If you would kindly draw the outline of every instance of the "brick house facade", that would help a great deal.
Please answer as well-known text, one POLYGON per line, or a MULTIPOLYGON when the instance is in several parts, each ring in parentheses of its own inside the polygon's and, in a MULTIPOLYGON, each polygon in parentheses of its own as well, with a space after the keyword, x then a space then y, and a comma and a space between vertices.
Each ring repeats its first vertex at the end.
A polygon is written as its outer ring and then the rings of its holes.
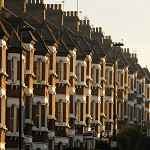
POLYGON ((64 149, 70 146, 85 147, 89 150, 94 149, 97 142, 101 140, 110 141, 113 136, 113 120, 114 94, 116 94, 116 106, 117 116, 115 126, 118 134, 120 127, 126 123, 130 125, 135 124, 140 128, 142 121, 149 121, 149 106, 150 74, 147 68, 142 68, 138 63, 137 55, 129 53, 129 49, 121 49, 121 47, 115 47, 113 42, 110 36, 104 36, 101 28, 91 28, 90 24, 90 20, 79 20, 77 12, 62 12, 62 5, 45 5, 43 0, 39 1, 31 0, 0 0, 0 65, 0 101, 1 107, 0 149, 17 149, 19 145, 19 103, 20 59, 20 45, 22 44, 23 48, 22 55, 22 75, 23 79, 22 100, 22 134, 22 149, 32 150, 53 150, 64 149), (24 26, 29 27, 33 27, 34 31, 23 32, 23 43, 20 43, 20 33, 19 29, 24 26), (114 69, 116 74, 117 83, 114 92, 114 69), (84 133, 93 135, 88 140, 84 133), (116 62, 114 62, 115 48, 117 52, 116 62))

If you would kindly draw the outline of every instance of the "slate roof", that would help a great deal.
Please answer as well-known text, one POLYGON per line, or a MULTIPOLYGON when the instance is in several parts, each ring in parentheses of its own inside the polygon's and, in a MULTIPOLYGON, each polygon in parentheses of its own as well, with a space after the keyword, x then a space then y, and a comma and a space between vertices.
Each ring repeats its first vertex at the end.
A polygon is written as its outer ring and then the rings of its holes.
POLYGON ((77 57, 87 58, 85 57, 87 57, 85 52, 84 51, 75 38, 73 38, 75 45, 76 43, 77 48, 77 52, 76 53, 77 57))
POLYGON ((57 52, 58 53, 68 54, 72 56, 72 55, 68 48, 62 40, 63 39, 59 39, 59 42, 57 52))
MULTIPOLYGON (((8 43, 11 47, 12 48, 19 48, 20 50, 20 41, 21 43, 20 38, 16 31, 12 28, 9 40, 8 39, 8 43)), ((25 51, 28 51, 24 44, 22 42, 22 46, 25 51)))
POLYGON ((87 54, 92 53, 93 53, 93 52, 89 44, 88 42, 87 44, 87 42, 83 36, 82 36, 79 41, 80 44, 82 48, 87 54))
POLYGON ((0 36, 1 34, 6 36, 8 39, 10 37, 7 31, 1 21, 0 22, 0 36))
MULTIPOLYGON (((36 50, 46 52, 51 53, 50 50, 46 44, 42 37, 39 33, 38 30, 35 34, 36 39, 37 37, 37 43, 36 41, 35 48, 36 50)), ((35 50, 35 52, 36 52, 36 51, 35 50)))

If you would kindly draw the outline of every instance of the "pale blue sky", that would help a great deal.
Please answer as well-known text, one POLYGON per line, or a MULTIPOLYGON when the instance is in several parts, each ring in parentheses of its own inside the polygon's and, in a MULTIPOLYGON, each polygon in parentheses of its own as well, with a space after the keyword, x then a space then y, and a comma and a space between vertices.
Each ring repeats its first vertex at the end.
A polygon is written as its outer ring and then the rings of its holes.
MULTIPOLYGON (((146 64, 150 70, 150 62, 149 64, 150 56, 150 0, 78 0, 79 6, 79 11, 82 11, 82 16, 81 14, 80 19, 83 19, 84 15, 88 17, 92 26, 93 23, 94 27, 102 27, 102 29, 106 36, 111 35, 114 42, 123 40, 124 46, 125 44, 124 48, 129 48, 130 52, 134 52, 131 50, 137 50, 138 57, 139 63, 142 67, 146 67, 146 64)), ((64 7, 65 11, 76 11, 77 9, 77 0, 65 0, 64 7)), ((60 0, 45 0, 45 4, 60 4, 57 2, 63 2, 60 0)))

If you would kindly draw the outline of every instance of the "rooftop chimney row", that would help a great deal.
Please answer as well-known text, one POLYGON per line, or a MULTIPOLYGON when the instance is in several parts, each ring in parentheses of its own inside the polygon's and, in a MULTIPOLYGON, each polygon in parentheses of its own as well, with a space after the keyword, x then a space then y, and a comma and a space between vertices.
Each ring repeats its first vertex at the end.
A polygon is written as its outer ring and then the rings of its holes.
POLYGON ((32 3, 31 0, 28 0, 27 4, 39 4, 44 4, 44 0, 36 0, 36 3, 35 2, 35 0, 32 0, 32 3))
POLYGON ((90 20, 80 20, 80 25, 90 25, 90 20))
POLYGON ((47 4, 47 9, 58 10, 62 10, 62 4, 47 4), (54 8, 54 6, 55 6, 55 7, 54 8))
POLYGON ((94 32, 98 33, 102 33, 102 27, 95 27, 97 28, 92 28, 92 32, 94 33, 94 32))
POLYGON ((64 14, 64 16, 78 16, 78 12, 76 11, 66 11, 68 12, 63 12, 64 14))

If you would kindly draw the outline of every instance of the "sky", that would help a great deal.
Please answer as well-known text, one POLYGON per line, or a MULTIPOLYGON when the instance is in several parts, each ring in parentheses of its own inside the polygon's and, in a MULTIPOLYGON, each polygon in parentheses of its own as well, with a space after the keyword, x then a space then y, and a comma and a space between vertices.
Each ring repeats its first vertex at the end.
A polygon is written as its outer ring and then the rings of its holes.
MULTIPOLYGON (((78 11, 82 11, 82 15, 80 12, 79 17, 82 21, 83 20, 85 15, 90 21, 91 27, 102 27, 102 31, 103 31, 105 36, 111 35, 113 42, 122 42, 122 38, 123 39, 124 47, 122 48, 129 48, 131 53, 137 53, 138 60, 139 64, 143 67, 146 67, 150 70, 150 36, 150 0, 78 0, 78 11)), ((77 9, 77 0, 63 0, 65 1, 64 6, 64 11, 76 11, 77 9)), ((60 4, 63 2, 60 0, 45 0, 44 3, 47 4, 60 4)))

